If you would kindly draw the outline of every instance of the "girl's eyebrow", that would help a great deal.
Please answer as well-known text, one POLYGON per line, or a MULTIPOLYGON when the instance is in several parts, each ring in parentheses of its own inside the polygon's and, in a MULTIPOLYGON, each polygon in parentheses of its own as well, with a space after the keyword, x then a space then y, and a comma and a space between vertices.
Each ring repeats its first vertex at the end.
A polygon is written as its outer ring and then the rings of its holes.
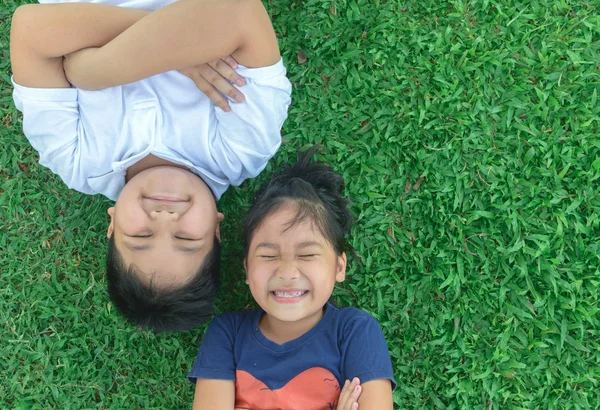
MULTIPOLYGON (((278 250, 281 248, 276 244, 268 242, 262 242, 257 245, 255 249, 257 250, 261 248, 265 248, 274 250, 278 250)), ((295 248, 300 249, 313 246, 321 247, 323 246, 319 243, 314 241, 308 241, 300 243, 295 248)))
POLYGON ((306 241, 308 242, 303 242, 297 245, 297 248, 304 248, 314 246, 322 247, 322 245, 320 243, 312 241, 306 241))
POLYGON ((279 246, 273 243, 265 242, 260 242, 256 247, 257 251, 260 248, 266 248, 275 250, 279 250, 279 246))

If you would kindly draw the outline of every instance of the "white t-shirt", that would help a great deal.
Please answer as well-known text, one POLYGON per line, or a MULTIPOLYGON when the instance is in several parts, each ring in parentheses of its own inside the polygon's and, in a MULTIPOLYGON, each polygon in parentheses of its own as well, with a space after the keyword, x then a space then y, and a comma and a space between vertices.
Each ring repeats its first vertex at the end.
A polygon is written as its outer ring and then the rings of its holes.
MULTIPOLYGON (((219 199, 229 185, 240 185, 245 179, 257 176, 280 146, 281 138, 280 131, 290 103, 291 87, 282 60, 271 66, 260 68, 239 67, 236 71, 246 79, 246 85, 238 89, 246 96, 243 103, 230 102, 231 112, 225 113, 198 90, 193 81, 176 71, 167 72, 133 83, 97 91, 87 91, 74 88, 44 89, 23 87, 13 82, 15 106, 23 113, 23 132, 40 156, 40 163, 59 175, 70 188, 89 194, 100 193, 115 201, 125 183, 125 172, 128 167, 150 154, 184 166, 201 177, 219 199)), ((173 1, 139 0, 112 0, 99 2, 153 10, 173 1)))

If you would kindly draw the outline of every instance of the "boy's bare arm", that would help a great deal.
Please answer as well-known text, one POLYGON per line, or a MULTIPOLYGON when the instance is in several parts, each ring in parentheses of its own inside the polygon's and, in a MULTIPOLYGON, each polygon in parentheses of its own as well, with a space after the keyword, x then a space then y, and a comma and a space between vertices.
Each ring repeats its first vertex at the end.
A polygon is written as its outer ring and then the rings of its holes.
POLYGON ((15 11, 12 21, 10 45, 11 61, 15 82, 24 86, 42 88, 57 88, 70 86, 63 72, 63 56, 83 48, 102 46, 149 13, 144 11, 100 4, 80 3, 70 3, 66 4, 33 4, 21 6, 15 11))
POLYGON ((166 71, 199 65, 231 54, 240 64, 252 67, 269 66, 280 59, 276 37, 267 13, 260 0, 180 0, 156 11, 143 18, 114 39, 102 47, 83 50, 71 56, 65 66, 69 80, 76 86, 86 89, 99 89, 133 82, 166 71))

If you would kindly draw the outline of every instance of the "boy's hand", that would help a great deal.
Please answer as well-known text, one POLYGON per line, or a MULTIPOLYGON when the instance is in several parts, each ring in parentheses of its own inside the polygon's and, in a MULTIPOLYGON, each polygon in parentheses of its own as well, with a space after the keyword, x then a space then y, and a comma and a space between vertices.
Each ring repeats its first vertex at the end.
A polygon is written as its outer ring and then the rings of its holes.
POLYGON ((346 380, 340 395, 336 409, 337 410, 358 410, 359 407, 358 402, 361 392, 360 380, 355 377, 352 381, 346 380))
MULTIPOLYGON (((225 96, 229 97, 236 102, 242 102, 245 96, 232 85, 232 82, 239 86, 243 86, 245 82, 244 78, 237 74, 235 70, 238 64, 232 56, 227 57, 204 64, 184 69, 178 70, 183 74, 193 80, 196 85, 205 95, 225 112, 230 111, 229 103, 225 96)), ((64 60, 64 69, 65 75, 69 82, 76 87, 83 89, 94 89, 88 86, 86 74, 90 72, 90 67, 95 66, 94 58, 98 48, 86 48, 67 55, 64 60)))
POLYGON ((204 64, 184 69, 178 70, 183 74, 192 79, 198 88, 216 105, 226 112, 230 111, 229 103, 225 95, 237 102, 242 102, 245 96, 232 85, 243 86, 245 82, 244 78, 237 74, 235 70, 238 64, 232 56, 227 57, 204 64))

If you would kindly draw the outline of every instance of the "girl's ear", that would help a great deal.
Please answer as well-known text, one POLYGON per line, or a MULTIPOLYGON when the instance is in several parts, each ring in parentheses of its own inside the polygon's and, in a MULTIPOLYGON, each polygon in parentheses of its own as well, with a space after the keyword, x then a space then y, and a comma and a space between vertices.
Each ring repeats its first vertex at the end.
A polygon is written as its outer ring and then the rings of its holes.
POLYGON ((345 279, 347 260, 346 254, 347 253, 343 252, 342 253, 337 259, 336 272, 336 281, 339 282, 343 282, 345 279))
POLYGON ((108 208, 107 212, 110 217, 111 220, 107 231, 107 238, 110 239, 113 233, 114 229, 114 216, 115 208, 113 207, 109 207, 111 208, 108 208))

